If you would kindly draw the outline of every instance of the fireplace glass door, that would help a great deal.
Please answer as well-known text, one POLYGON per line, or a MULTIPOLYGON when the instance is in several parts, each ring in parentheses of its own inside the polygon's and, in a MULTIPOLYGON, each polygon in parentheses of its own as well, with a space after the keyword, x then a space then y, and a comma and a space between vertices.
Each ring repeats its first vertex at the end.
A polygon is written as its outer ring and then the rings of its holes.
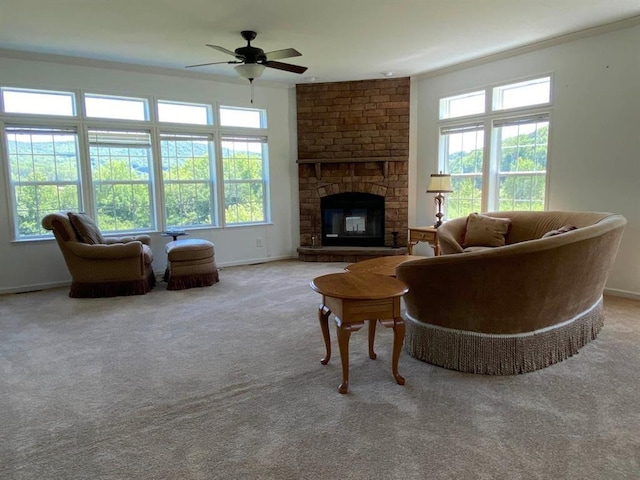
POLYGON ((327 196, 321 199, 322 223, 322 246, 384 246, 384 197, 377 195, 365 193, 349 192, 327 196))

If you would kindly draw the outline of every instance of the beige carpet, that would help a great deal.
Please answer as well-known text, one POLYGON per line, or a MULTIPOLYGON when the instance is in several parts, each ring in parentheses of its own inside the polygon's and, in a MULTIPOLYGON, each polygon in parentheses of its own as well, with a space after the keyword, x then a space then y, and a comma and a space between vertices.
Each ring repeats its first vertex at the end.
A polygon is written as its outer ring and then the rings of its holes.
POLYGON ((318 363, 324 352, 317 320, 318 295, 307 286, 315 276, 343 269, 344 263, 323 264, 289 261, 222 269, 219 284, 209 288, 166 292, 163 282, 148 295, 107 299, 69 299, 66 288, 0 297, 0 478, 4 480, 45 479, 490 479, 638 479, 640 472, 640 301, 605 297, 606 321, 600 336, 574 357, 544 370, 518 376, 496 377, 465 374, 428 365, 402 353, 399 367, 408 384, 399 387, 390 373, 391 330, 378 328, 375 362, 366 356, 366 330, 352 335, 350 394, 337 394, 341 371, 333 328, 334 357, 326 367, 318 363))

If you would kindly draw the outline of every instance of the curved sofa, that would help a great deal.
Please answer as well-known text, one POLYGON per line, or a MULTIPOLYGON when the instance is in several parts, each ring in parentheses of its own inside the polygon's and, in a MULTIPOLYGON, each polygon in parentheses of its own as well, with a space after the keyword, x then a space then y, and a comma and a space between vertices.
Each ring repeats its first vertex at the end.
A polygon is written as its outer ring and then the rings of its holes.
POLYGON ((626 221, 623 216, 609 213, 556 211, 552 212, 495 212, 482 215, 511 219, 504 246, 465 253, 462 247, 467 218, 461 218, 448 221, 438 229, 438 239, 443 255, 407 262, 397 267, 396 276, 409 285, 409 292, 404 298, 406 310, 406 326, 405 347, 409 354, 428 363, 465 372, 503 375, 523 373, 540 369, 568 358, 596 337, 603 324, 603 290, 616 255, 626 221), (542 239, 545 233, 568 226, 576 226, 575 230, 542 239))

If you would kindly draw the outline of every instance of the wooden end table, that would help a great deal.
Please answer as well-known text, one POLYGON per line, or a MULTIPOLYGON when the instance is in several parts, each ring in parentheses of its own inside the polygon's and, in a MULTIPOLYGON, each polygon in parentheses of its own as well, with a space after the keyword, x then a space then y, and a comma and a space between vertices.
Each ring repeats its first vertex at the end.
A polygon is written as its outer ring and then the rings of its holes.
POLYGON ((436 256, 440 254, 440 250, 437 239, 437 228, 431 226, 426 227, 409 227, 408 237, 408 246, 407 248, 408 254, 412 254, 413 246, 422 241, 430 244, 433 248, 436 256))
POLYGON ((359 262, 350 264, 345 267, 346 271, 354 273, 370 273, 392 277, 395 277, 395 270, 397 266, 408 261, 427 258, 426 257, 415 255, 395 255, 393 256, 387 256, 366 260, 359 262))
POLYGON ((395 278, 371 273, 351 273, 347 272, 324 275, 316 278, 310 284, 312 289, 322 295, 322 302, 319 307, 318 317, 327 353, 321 362, 324 366, 330 361, 331 349, 328 321, 329 316, 333 311, 342 366, 342 382, 337 390, 342 394, 348 393, 349 367, 349 341, 351 333, 360 330, 365 321, 370 321, 368 339, 369 357, 374 360, 377 356, 373 349, 375 333, 375 326, 378 321, 387 328, 392 328, 394 333, 392 356, 392 372, 397 384, 404 385, 405 380, 398 372, 398 362, 404 338, 405 328, 400 311, 400 298, 409 291, 407 285, 395 278))

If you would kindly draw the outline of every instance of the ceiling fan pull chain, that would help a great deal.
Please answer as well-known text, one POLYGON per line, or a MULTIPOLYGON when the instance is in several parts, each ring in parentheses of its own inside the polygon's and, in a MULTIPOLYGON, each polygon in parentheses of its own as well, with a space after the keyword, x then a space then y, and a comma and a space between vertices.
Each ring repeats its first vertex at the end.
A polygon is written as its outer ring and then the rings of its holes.
POLYGON ((254 102, 254 88, 253 79, 250 79, 251 95, 251 104, 255 103, 254 102))

